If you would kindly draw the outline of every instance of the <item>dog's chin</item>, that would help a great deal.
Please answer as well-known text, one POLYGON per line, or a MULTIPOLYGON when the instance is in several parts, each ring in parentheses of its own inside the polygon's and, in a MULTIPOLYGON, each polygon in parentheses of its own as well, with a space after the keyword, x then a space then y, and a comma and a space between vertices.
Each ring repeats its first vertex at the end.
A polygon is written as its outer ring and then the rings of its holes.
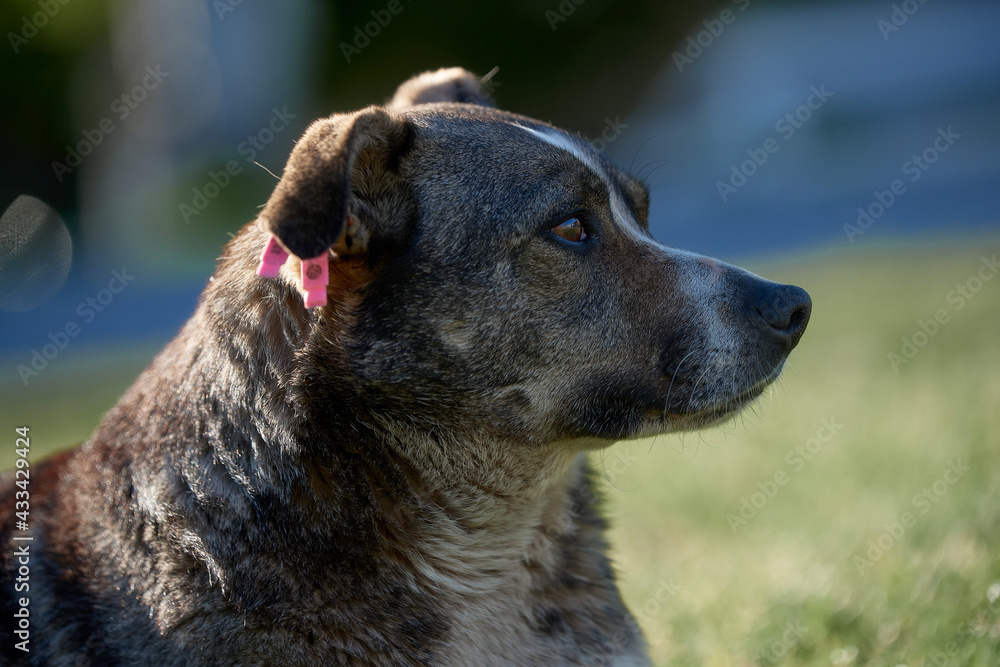
POLYGON ((782 371, 781 365, 766 377, 734 392, 706 403, 693 405, 688 409, 680 411, 661 413, 650 411, 647 415, 648 420, 638 432, 623 439, 639 439, 668 433, 690 431, 712 427, 727 422, 759 398, 766 388, 776 380, 782 371))
POLYGON ((671 430, 676 431, 700 429, 717 425, 731 419, 757 399, 770 384, 772 380, 766 380, 755 384, 749 388, 724 400, 710 405, 703 409, 688 415, 678 415, 671 430))

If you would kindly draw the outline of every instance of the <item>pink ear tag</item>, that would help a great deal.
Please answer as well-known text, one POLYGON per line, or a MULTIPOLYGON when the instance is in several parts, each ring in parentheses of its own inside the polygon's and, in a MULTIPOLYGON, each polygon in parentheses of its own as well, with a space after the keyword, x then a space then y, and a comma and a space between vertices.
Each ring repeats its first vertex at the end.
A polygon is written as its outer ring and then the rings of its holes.
MULTIPOLYGON (((323 254, 312 259, 301 259, 301 278, 303 299, 306 307, 311 308, 327 305, 327 287, 329 280, 329 266, 328 255, 325 251, 323 254)), ((280 269, 288 258, 289 254, 272 234, 263 252, 257 272, 258 276, 273 278, 278 276, 280 269)))
POLYGON ((325 253, 315 258, 301 261, 301 276, 303 296, 306 308, 312 308, 327 305, 327 287, 329 280, 329 267, 328 254, 325 253))
POLYGON ((260 276, 274 278, 278 276, 280 268, 285 262, 289 256, 287 252, 279 243, 275 237, 271 236, 262 254, 259 266, 256 273, 260 276))

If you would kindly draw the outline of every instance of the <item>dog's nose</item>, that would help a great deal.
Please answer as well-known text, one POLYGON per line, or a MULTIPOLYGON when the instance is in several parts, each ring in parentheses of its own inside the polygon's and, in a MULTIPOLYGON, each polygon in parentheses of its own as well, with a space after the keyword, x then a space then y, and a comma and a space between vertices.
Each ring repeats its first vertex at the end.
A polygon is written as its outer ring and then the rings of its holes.
POLYGON ((796 346, 805 330, 811 314, 811 299, 806 291, 793 285, 773 284, 764 283, 750 294, 746 306, 747 315, 755 325, 779 343, 789 351, 796 346))

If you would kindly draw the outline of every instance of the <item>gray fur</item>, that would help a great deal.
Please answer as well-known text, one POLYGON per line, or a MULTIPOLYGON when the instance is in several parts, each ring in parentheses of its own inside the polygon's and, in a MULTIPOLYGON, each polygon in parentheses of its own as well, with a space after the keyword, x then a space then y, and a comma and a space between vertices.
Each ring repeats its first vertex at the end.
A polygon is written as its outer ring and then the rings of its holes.
MULTIPOLYGON (((406 82, 390 105, 322 119, 305 132, 261 216, 228 245, 193 317, 139 378, 81 448, 33 466, 32 652, 26 655, 12 649, 13 562, 5 563, 0 653, 8 663, 131 665, 646 665, 645 641, 617 591, 585 452, 624 439, 709 425, 736 413, 776 377, 809 318, 809 296, 727 265, 657 244, 646 232, 647 189, 580 140, 541 122, 474 103, 488 100, 473 75, 449 69, 406 82), (298 258, 292 257, 277 279, 259 278, 253 271, 270 232, 303 259, 332 248, 328 306, 306 311, 298 290, 298 258), (589 238, 575 244, 549 231, 572 216, 582 220, 589 238)), ((0 518, 12 521, 15 486, 9 474, 0 481, 0 518)), ((5 553, 12 553, 12 525, 0 531, 5 553)))

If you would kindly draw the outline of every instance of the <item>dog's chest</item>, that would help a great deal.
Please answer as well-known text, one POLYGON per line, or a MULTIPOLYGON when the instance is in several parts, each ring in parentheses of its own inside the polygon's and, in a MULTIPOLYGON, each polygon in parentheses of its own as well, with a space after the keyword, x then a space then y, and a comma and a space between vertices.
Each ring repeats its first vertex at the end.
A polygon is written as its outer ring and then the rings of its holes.
POLYGON ((630 641, 623 641, 624 630, 617 636, 598 626, 614 624, 613 618, 602 619, 605 623, 593 623, 598 619, 591 619, 572 628, 565 624, 548 625, 545 620, 564 613, 549 606, 537 606, 510 598, 465 602, 457 612, 457 623, 453 628, 443 664, 457 667, 468 665, 496 666, 517 665, 548 666, 580 664, 614 667, 637 667, 649 664, 640 645, 630 641))
POLYGON ((470 558, 471 547, 460 557, 456 552, 450 568, 439 561, 440 567, 421 568, 425 583, 430 584, 447 628, 440 662, 444 665, 569 665, 576 664, 622 666, 648 665, 642 633, 623 604, 610 576, 610 568, 586 529, 578 526, 564 533, 538 534, 542 537, 515 559, 496 560, 481 552, 479 558, 470 558), (464 567, 453 567, 464 560, 464 567))

